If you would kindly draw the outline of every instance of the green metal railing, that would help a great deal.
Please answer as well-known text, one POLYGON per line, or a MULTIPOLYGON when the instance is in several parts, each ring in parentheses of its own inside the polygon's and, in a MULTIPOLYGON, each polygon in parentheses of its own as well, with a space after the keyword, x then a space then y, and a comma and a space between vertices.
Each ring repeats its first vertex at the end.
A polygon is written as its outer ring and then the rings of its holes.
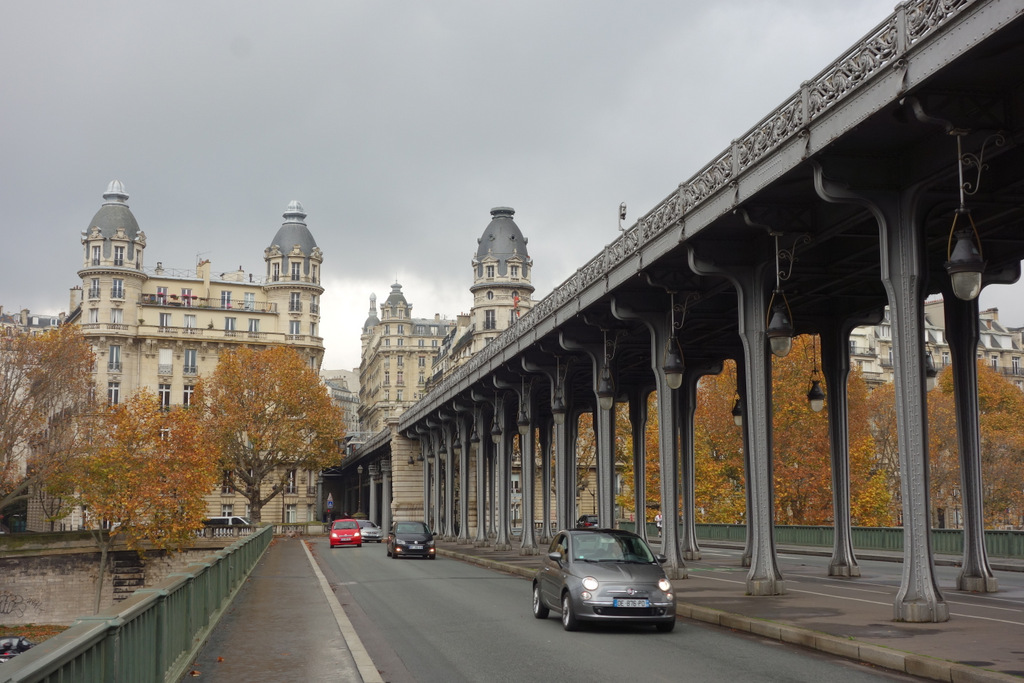
MULTIPOLYGON (((833 544, 833 526, 786 526, 778 525, 774 527, 776 544, 825 547, 831 548, 833 544)), ((873 550, 903 551, 903 529, 886 527, 873 528, 855 527, 851 530, 854 549, 873 550)), ((1024 531, 1010 530, 985 530, 985 544, 989 556, 1024 559, 1024 531)), ((697 539, 702 540, 744 543, 747 528, 743 525, 717 524, 697 524, 697 539)), ((931 542, 933 553, 959 555, 963 553, 963 534, 961 529, 931 529, 931 542)), ((647 523, 648 537, 653 538, 658 534, 654 523, 647 523)), ((621 528, 633 530, 634 526, 632 522, 620 522, 621 528)))
POLYGON ((272 540, 275 527, 268 525, 230 546, 207 557, 204 561, 190 564, 185 572, 175 573, 153 588, 138 590, 123 603, 97 615, 78 619, 70 628, 3 665, 0 671, 0 683, 109 683, 138 683, 179 681, 194 657, 272 540))

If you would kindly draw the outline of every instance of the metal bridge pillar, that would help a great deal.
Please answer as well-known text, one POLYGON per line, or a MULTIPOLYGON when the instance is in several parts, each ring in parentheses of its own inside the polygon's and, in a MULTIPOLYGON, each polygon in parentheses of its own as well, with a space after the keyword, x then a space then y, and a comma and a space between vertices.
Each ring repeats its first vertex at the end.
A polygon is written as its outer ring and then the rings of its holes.
POLYGON ((739 315, 738 329, 743 349, 742 374, 745 378, 743 426, 745 434, 744 449, 749 455, 747 477, 749 501, 747 513, 748 539, 752 544, 749 570, 746 582, 747 593, 756 596, 785 594, 785 585, 777 563, 774 535, 773 459, 771 366, 769 344, 766 332, 767 322, 767 308, 770 292, 761 266, 721 267, 701 260, 691 248, 689 258, 692 269, 699 274, 714 275, 731 281, 736 290, 739 315))
POLYGON ((660 479, 661 497, 660 503, 663 519, 662 552, 668 557, 664 567, 669 578, 676 579, 686 578, 688 574, 680 548, 679 539, 679 414, 677 407, 677 392, 669 387, 661 362, 661 357, 667 341, 675 331, 671 329, 670 312, 639 312, 613 298, 611 308, 614 317, 624 320, 638 320, 646 326, 650 335, 652 373, 654 377, 657 395, 660 479))
POLYGON ((695 415, 697 407, 697 388, 700 378, 708 374, 719 374, 722 370, 722 365, 719 361, 714 363, 688 364, 684 369, 683 382, 679 392, 679 436, 681 456, 680 462, 681 476, 681 501, 682 517, 680 521, 681 531, 679 543, 683 558, 688 561, 701 560, 701 553, 696 533, 695 504, 695 456, 694 437, 695 415))
POLYGON ((648 388, 643 389, 635 388, 628 393, 629 418, 631 425, 631 430, 633 458, 633 481, 631 485, 634 495, 635 521, 635 532, 645 540, 648 540, 646 518, 647 511, 646 506, 647 495, 646 490, 646 430, 648 419, 648 398, 651 392, 648 388))
POLYGON ((984 517, 980 446, 979 405, 977 378, 976 351, 979 339, 979 300, 963 301, 952 295, 951 288, 947 287, 943 292, 946 334, 951 353, 961 476, 961 492, 963 503, 963 553, 962 568, 957 579, 957 589, 975 592, 996 592, 998 583, 989 565, 984 539, 984 517))
POLYGON ((832 321, 821 331, 822 370, 827 390, 826 404, 828 412, 833 498, 834 541, 833 552, 828 571, 829 576, 854 577, 862 575, 853 550, 851 526, 849 444, 848 396, 847 390, 850 367, 849 354, 849 337, 852 325, 832 321))
POLYGON ((487 485, 486 481, 488 452, 490 441, 488 437, 489 431, 486 427, 482 407, 478 404, 474 410, 474 428, 473 433, 476 437, 470 436, 476 447, 476 509, 477 513, 476 532, 473 542, 473 547, 482 547, 487 545, 486 521, 487 505, 487 485))

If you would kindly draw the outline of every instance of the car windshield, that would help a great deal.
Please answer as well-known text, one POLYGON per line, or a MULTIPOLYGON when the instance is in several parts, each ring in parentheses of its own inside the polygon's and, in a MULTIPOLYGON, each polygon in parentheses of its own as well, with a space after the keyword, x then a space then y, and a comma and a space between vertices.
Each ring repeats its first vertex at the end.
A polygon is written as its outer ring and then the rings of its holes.
POLYGON ((354 529, 358 528, 358 523, 352 520, 345 521, 339 521, 334 523, 334 529, 354 529))
POLYGON ((377 528, 377 525, 373 522, 369 520, 363 520, 358 523, 363 528, 377 528))
POLYGON ((574 560, 590 562, 602 562, 653 563, 655 560, 649 548, 642 539, 633 535, 604 533, 589 533, 576 535, 573 542, 572 555, 574 560))
POLYGON ((396 524, 395 530, 395 534, 406 533, 424 534, 428 533, 426 525, 421 522, 404 522, 396 524))

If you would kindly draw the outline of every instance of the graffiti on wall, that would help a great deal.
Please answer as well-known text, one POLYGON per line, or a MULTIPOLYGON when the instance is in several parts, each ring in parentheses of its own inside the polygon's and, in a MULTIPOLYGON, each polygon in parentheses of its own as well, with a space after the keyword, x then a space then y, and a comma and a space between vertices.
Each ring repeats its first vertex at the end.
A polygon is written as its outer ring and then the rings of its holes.
POLYGON ((0 615, 13 615, 22 618, 29 609, 41 610, 42 606, 42 602, 36 598, 26 598, 21 595, 13 593, 7 590, 0 590, 0 615))

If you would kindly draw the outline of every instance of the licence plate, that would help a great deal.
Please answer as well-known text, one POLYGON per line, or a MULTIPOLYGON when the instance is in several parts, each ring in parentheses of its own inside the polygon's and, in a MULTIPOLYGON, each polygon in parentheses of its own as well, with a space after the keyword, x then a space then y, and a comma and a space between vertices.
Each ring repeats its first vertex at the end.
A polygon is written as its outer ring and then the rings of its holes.
POLYGON ((642 608, 649 607, 649 599, 614 599, 614 607, 635 608, 642 608))
POLYGON ((409 548, 413 550, 419 550, 423 548, 423 546, 422 545, 414 544, 410 544, 409 548))

